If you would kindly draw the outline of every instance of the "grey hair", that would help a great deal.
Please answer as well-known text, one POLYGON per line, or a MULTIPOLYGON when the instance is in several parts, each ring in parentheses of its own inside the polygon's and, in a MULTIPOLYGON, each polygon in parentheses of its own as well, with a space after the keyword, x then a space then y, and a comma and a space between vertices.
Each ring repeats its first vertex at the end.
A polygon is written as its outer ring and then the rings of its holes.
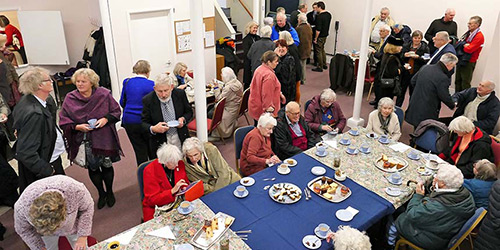
POLYGON ((31 94, 33 94, 38 91, 41 84, 43 84, 44 78, 44 74, 49 75, 49 71, 43 68, 39 67, 33 67, 24 73, 19 79, 19 86, 18 88, 20 92, 26 95, 31 94))
POLYGON ((464 116, 459 116, 452 120, 449 125, 449 130, 453 132, 458 132, 469 133, 475 130, 475 126, 472 121, 468 118, 464 116))
POLYGON ((393 113, 394 111, 395 105, 394 100, 388 97, 383 97, 385 98, 381 98, 378 103, 378 111, 381 112, 382 108, 385 106, 391 106, 393 109, 393 113))
POLYGON ((305 8, 306 6, 306 4, 299 4, 298 7, 299 10, 305 8))
POLYGON ((437 32, 435 36, 438 37, 446 42, 449 42, 450 41, 449 37, 449 33, 446 31, 441 31, 437 32))
POLYGON ((320 95, 320 100, 325 101, 331 100, 336 101, 337 96, 336 95, 336 94, 332 89, 328 88, 324 89, 323 89, 320 95))
POLYGON ((173 81, 172 77, 176 77, 174 76, 170 76, 166 73, 162 73, 158 75, 157 75, 155 79, 155 86, 160 85, 174 85, 174 81, 173 81))
POLYGON ((457 56, 451 53, 445 53, 440 59, 441 62, 446 65, 451 64, 455 64, 459 61, 458 60, 457 56))
POLYGON ((148 61, 144 60, 138 60, 133 67, 133 73, 138 74, 146 74, 150 73, 151 69, 150 63, 148 61))
POLYGON ((244 32, 244 36, 245 36, 250 33, 250 29, 251 30, 253 26, 257 26, 258 28, 258 23, 254 21, 249 21, 251 22, 248 22, 245 28, 244 32))
POLYGON ((285 12, 283 13, 287 12, 286 11, 284 7, 278 7, 276 10, 277 13, 285 12))
POLYGON ((391 30, 390 26, 386 24, 385 24, 381 26, 380 29, 381 30, 385 30, 390 32, 391 30))
MULTIPOLYGON (((263 24, 269 26, 273 26, 274 22, 273 18, 271 17, 265 17, 263 21, 263 24)), ((262 28, 261 31, 262 33, 262 28)))
POLYGON ((390 9, 387 7, 382 7, 380 11, 381 12, 385 10, 389 11, 388 12, 389 15, 390 13, 390 9))
POLYGON ((185 140, 182 147, 182 151, 185 156, 189 151, 190 151, 194 149, 198 150, 199 152, 203 154, 205 152, 203 142, 202 144, 201 140, 196 137, 190 137, 185 140))
POLYGON ((225 83, 237 78, 233 70, 229 67, 225 67, 221 69, 221 76, 224 83, 225 81, 225 83))
POLYGON ((181 152, 178 147, 175 146, 170 144, 164 143, 159 147, 158 151, 157 149, 158 162, 162 164, 173 163, 177 164, 183 157, 181 152))
POLYGON ((260 33, 261 37, 268 38, 270 38, 272 33, 272 28, 270 26, 266 25, 260 29, 260 33))
POLYGON ((301 23, 307 23, 307 18, 306 14, 302 13, 298 15, 298 22, 301 23))
POLYGON ((436 177, 440 180, 445 183, 446 188, 454 189, 458 189, 462 186, 464 177, 460 169, 453 165, 451 165, 447 163, 443 163, 439 164, 439 169, 437 172, 436 177))
POLYGON ((451 8, 447 8, 445 11, 445 15, 446 13, 455 12, 455 9, 451 8))
POLYGON ((496 172, 497 170, 495 164, 486 159, 482 159, 482 160, 477 161, 474 166, 477 172, 476 176, 474 177, 477 179, 483 180, 494 179, 496 176, 496 172))
POLYGON ((334 248, 336 250, 346 250, 357 249, 364 250, 371 249, 371 245, 369 237, 365 233, 353 228, 349 226, 343 226, 341 225, 335 233, 334 248))
POLYGON ((496 84, 491 80, 486 80, 486 82, 490 83, 488 85, 490 90, 494 90, 496 88, 496 84))
POLYGON ((270 125, 276 126, 277 124, 277 122, 275 118, 269 113, 265 113, 261 115, 258 121, 258 125, 257 126, 262 128, 267 127, 265 126, 272 124, 270 125))
POLYGON ((181 70, 182 69, 186 69, 188 68, 186 64, 182 62, 178 62, 175 66, 173 72, 174 75, 179 75, 179 73, 181 70))
POLYGON ((289 46, 295 43, 294 42, 294 41, 290 33, 291 32, 285 31, 280 31, 279 34, 279 39, 284 39, 289 46))
POLYGON ((279 12, 278 12, 276 16, 276 20, 278 20, 278 18, 284 18, 286 21, 287 17, 286 14, 279 12))

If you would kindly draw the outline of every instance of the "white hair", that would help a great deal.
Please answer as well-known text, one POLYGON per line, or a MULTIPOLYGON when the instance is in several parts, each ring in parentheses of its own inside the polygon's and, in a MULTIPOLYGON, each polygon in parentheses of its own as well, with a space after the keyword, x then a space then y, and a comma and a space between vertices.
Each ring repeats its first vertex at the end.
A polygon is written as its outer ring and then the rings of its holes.
POLYGON ((341 225, 335 234, 334 243, 334 250, 371 250, 371 245, 369 237, 365 233, 353 228, 349 226, 343 226, 341 225))
POLYGON ((277 20, 281 18, 286 20, 287 18, 285 14, 280 12, 278 14, 277 12, 276 19, 277 20))
POLYGON ((451 53, 445 53, 440 59, 441 62, 446 65, 451 64, 455 64, 459 61, 458 60, 457 56, 451 53))
POLYGON ((468 118, 464 116, 460 116, 458 117, 457 117, 451 121, 448 127, 450 131, 454 132, 458 132, 469 133, 475 130, 475 126, 472 121, 468 118))
POLYGON ((320 95, 320 100, 325 101, 336 101, 337 96, 336 95, 336 94, 332 89, 328 88, 324 89, 323 89, 320 95))
POLYGON ((395 104, 393 100, 394 99, 392 99, 388 97, 383 97, 385 98, 381 98, 378 103, 378 109, 380 113, 383 107, 391 106, 393 109, 394 112, 394 108, 395 104))
POLYGON ((176 76, 172 76, 172 77, 166 73, 162 73, 158 75, 157 75, 155 79, 155 86, 162 85, 174 85, 174 80, 171 78, 176 76))
POLYGON ((384 11, 385 9, 388 13, 389 15, 390 13, 390 9, 388 7, 385 7, 381 8, 380 12, 384 11))
POLYGON ((185 140, 182 147, 182 151, 185 156, 189 151, 190 151, 194 149, 198 150, 199 152, 203 154, 205 152, 203 143, 196 137, 190 137, 185 140))
POLYGON ((447 8, 445 12, 445 14, 452 12, 456 13, 455 9, 451 8, 447 8))
POLYGON ((298 23, 307 23, 307 18, 306 14, 302 13, 298 15, 298 23))
POLYGON ((483 159, 478 161, 474 164, 475 170, 476 168, 477 173, 475 176, 476 179, 485 180, 494 179, 496 176, 496 168, 495 164, 486 159, 483 159))
MULTIPOLYGON (((271 17, 265 17, 263 21, 263 23, 266 27, 266 25, 269 26, 273 26, 274 22, 273 18, 271 17)), ((262 33, 262 30, 261 31, 262 33)))
POLYGON ((462 173, 461 170, 454 166, 447 163, 442 163, 437 166, 439 166, 439 170, 437 171, 436 178, 441 181, 445 184, 446 188, 454 189, 458 189, 462 186, 464 181, 463 180, 464 178, 462 173))
POLYGON ((290 33, 291 32, 285 31, 280 31, 279 34, 279 39, 284 39, 289 46, 295 43, 294 42, 294 41, 290 33))
POLYGON ((488 85, 490 90, 494 90, 496 86, 494 82, 491 80, 487 80, 484 82, 490 83, 488 85))
POLYGON ((270 26, 266 25, 264 26, 260 29, 260 33, 261 37, 268 38, 270 38, 272 33, 272 28, 270 26))
POLYGON ((162 164, 173 163, 177 164, 181 159, 182 161, 182 154, 178 147, 175 146, 170 144, 164 143, 159 147, 157 151, 158 161, 162 164))
POLYGON ((381 30, 385 30, 390 32, 391 30, 390 26, 386 24, 385 24, 381 26, 380 29, 381 30))
POLYGON ((258 125, 256 126, 263 128, 268 126, 269 125, 277 126, 277 122, 275 118, 269 113, 265 113, 261 115, 258 121, 258 125))
POLYGON ((221 69, 221 76, 224 83, 225 83, 237 78, 233 70, 229 67, 225 67, 221 69))
POLYGON ((437 32, 435 36, 439 38, 440 39, 445 40, 443 41, 448 42, 450 41, 449 37, 449 33, 446 31, 441 31, 437 32))

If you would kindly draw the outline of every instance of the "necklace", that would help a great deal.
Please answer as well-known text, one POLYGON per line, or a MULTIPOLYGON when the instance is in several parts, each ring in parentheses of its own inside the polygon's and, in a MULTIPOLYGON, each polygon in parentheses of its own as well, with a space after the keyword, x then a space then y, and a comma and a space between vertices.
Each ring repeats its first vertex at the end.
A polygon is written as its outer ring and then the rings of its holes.
POLYGON ((165 171, 167 177, 170 183, 172 183, 172 180, 174 176, 173 175, 173 171, 169 169, 163 164, 162 165, 165 171))

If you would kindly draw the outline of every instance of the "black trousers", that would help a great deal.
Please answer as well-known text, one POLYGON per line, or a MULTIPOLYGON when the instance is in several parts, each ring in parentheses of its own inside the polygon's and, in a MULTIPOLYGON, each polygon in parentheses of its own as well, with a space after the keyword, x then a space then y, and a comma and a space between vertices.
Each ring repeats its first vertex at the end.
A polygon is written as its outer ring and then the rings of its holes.
POLYGON ((135 153, 137 165, 142 163, 148 161, 149 149, 150 144, 149 143, 149 137, 148 133, 144 132, 140 124, 122 124, 122 127, 124 127, 131 143, 133 147, 135 153))

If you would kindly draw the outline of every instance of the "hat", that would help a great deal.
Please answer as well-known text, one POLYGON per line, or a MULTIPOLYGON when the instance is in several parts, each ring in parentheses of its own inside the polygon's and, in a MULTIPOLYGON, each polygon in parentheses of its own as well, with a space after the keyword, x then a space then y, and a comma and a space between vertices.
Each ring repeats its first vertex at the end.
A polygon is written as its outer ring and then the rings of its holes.
POLYGON ((397 46, 402 46, 403 44, 403 40, 399 38, 395 38, 394 36, 390 36, 387 40, 387 43, 397 46))

